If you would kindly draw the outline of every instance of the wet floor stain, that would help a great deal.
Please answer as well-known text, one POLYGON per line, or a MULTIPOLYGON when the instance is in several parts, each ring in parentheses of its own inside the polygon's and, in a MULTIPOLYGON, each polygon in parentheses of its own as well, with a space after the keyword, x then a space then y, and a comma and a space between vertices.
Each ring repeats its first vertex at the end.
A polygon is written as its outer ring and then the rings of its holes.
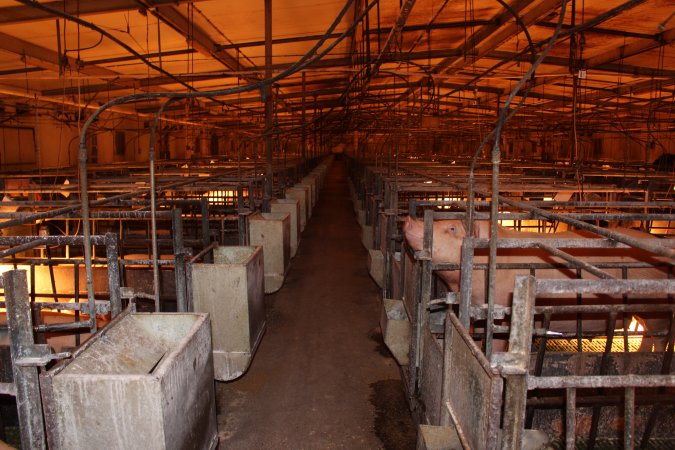
POLYGON ((405 399, 401 380, 387 379, 370 384, 371 389, 370 402, 375 408, 374 426, 377 437, 381 440, 384 450, 407 450, 415 448, 417 431, 405 399))
POLYGON ((230 395, 223 395, 224 383, 216 383, 217 400, 216 404, 217 410, 217 421, 218 435, 220 444, 224 444, 224 442, 231 438, 239 431, 241 427, 239 415, 235 412, 239 409, 246 403, 246 393, 234 390, 227 393, 230 395))

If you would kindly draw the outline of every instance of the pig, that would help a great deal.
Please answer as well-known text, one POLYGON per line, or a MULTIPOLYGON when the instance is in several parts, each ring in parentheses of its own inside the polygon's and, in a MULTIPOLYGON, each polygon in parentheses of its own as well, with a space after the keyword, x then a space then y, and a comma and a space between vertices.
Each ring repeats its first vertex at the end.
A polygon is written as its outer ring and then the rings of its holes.
MULTIPOLYGON (((462 220, 441 220, 433 222, 433 238, 432 259, 433 263, 460 263, 462 242, 467 233, 462 220)), ((653 263, 660 260, 649 253, 634 249, 569 249, 567 252, 588 262, 627 261, 645 261, 653 263)), ((558 263, 563 261, 539 249, 499 249, 498 262, 505 263, 558 263)), ((529 270, 497 270, 496 281, 495 304, 505 306, 510 305, 516 275, 529 275, 529 270)), ((563 239, 598 238, 595 234, 583 231, 570 231, 552 234, 542 233, 520 232, 498 226, 498 237, 506 239, 529 238, 559 238, 563 239)), ((403 230, 409 245, 417 251, 423 248, 423 221, 406 217, 403 230)), ((485 283, 483 271, 474 271, 472 279, 472 304, 481 305, 485 303, 485 283)), ((630 269, 629 276, 651 279, 668 277, 666 268, 630 269)), ((537 276, 543 278, 576 278, 576 271, 572 269, 546 269, 537 271, 537 276)), ((459 270, 437 272, 455 293, 459 290, 459 270)), ((490 225, 488 220, 476 220, 474 224, 474 237, 486 239, 490 237, 490 225)), ((576 328, 576 322, 572 320, 556 320, 555 315, 550 329, 561 332, 573 332, 576 328)), ((576 304, 576 296, 538 298, 538 304, 566 303, 576 304)), ((640 321, 646 328, 663 329, 668 326, 668 319, 652 318, 640 321)), ((606 327, 606 320, 584 320, 584 331, 604 331, 606 327)), ((650 350, 653 343, 657 351, 662 351, 665 346, 665 339, 643 339, 641 350, 650 350)), ((652 238, 650 234, 630 229, 614 230, 638 238, 652 238)), ((599 294, 593 298, 614 303, 622 300, 609 296, 599 294)), ((474 257, 475 263, 487 263, 486 249, 485 253, 474 257)), ((620 269, 609 269, 604 271, 617 278, 621 278, 620 269)), ((505 343, 495 344, 495 349, 501 350, 505 348, 505 343)), ((585 271, 582 276, 588 279, 597 278, 585 271)))

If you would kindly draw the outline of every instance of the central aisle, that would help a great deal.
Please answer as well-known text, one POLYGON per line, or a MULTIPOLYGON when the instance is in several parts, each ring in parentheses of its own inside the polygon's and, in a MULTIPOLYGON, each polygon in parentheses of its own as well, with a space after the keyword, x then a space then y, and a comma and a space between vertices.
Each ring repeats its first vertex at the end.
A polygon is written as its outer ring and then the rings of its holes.
POLYGON ((378 324, 380 309, 379 290, 367 275, 366 252, 360 242, 360 231, 350 202, 344 161, 337 160, 329 170, 324 188, 305 231, 284 286, 277 294, 268 297, 268 328, 249 370, 241 379, 227 383, 217 383, 220 449, 409 449, 415 447, 415 430, 404 398, 397 365, 382 343, 378 324))

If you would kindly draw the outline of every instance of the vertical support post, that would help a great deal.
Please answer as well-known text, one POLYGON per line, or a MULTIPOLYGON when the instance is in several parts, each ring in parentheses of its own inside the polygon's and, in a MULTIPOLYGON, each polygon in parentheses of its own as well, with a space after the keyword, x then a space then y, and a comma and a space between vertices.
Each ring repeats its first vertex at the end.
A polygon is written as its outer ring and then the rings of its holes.
MULTIPOLYGON (((202 242, 203 248, 207 248, 211 244, 210 240, 209 229, 209 205, 207 197, 202 197, 200 207, 201 205, 201 222, 202 242)), ((211 254, 210 252, 204 255, 204 263, 211 263, 211 254)))
MULTIPOLYGON (((470 310, 472 291, 473 262, 474 250, 474 237, 465 237, 462 243, 461 250, 460 273, 460 284, 459 288, 460 294, 459 319, 463 327, 468 330, 470 325, 470 310)), ((485 325, 490 327, 490 324, 485 325)))
MULTIPOLYGON (((80 268, 79 270, 80 265, 76 262, 73 266, 74 270, 74 303, 80 303, 80 268)), ((74 313, 74 322, 80 322, 80 313, 77 309, 74 313)), ((81 342, 81 337, 79 332, 75 336, 75 345, 79 346, 81 342)))
POLYGON ((446 405, 449 401, 450 393, 450 384, 454 381, 450 379, 452 346, 452 338, 453 328, 451 320, 449 316, 451 309, 449 309, 446 313, 444 329, 443 350, 442 380, 441 387, 441 399, 440 426, 450 426, 452 421, 449 411, 446 405))
POLYGON ((384 248, 384 267, 383 298, 391 298, 393 291, 393 260, 395 251, 394 234, 396 230, 396 202, 397 192, 395 188, 390 182, 385 183, 384 197, 385 221, 384 226, 386 226, 385 239, 384 246, 381 242, 380 248, 384 248))
MULTIPOLYGON (((273 125, 273 90, 271 85, 267 84, 264 88, 265 116, 265 137, 266 159, 266 170, 263 203, 263 211, 269 212, 270 204, 273 192, 273 139, 272 135, 273 125)), ((264 0, 265 28, 265 79, 268 80, 272 77, 272 0, 264 0)))
MULTIPOLYGON (((173 236, 175 276, 177 312, 186 312, 186 266, 184 258, 182 217, 182 209, 174 209, 172 219, 173 236)), ((156 299, 156 312, 160 312, 158 301, 156 299)))
POLYGON ((625 390, 624 415, 624 449, 634 449, 635 421, 635 387, 626 387, 625 390))
POLYGON ((505 376, 506 394, 504 404, 504 414, 501 450, 520 450, 522 446, 522 441, 526 409, 527 389, 527 372, 533 325, 533 309, 535 301, 536 281, 533 276, 517 276, 515 282, 511 318, 511 327, 509 341, 509 347, 510 365, 504 369, 505 376))
MULTIPOLYGON (((576 388, 566 388, 566 427, 565 444, 567 450, 574 450, 576 447, 576 388)), ((631 446, 626 448, 632 448, 631 446)))
POLYGON ((27 349, 34 345, 31 315, 27 285, 26 271, 22 270, 12 270, 3 274, 3 282, 7 307, 7 318, 10 337, 10 347, 13 369, 14 383, 16 387, 17 408, 18 412, 22 446, 23 449, 45 449, 46 445, 38 371, 36 366, 18 366, 16 361, 23 357, 27 349))
MULTIPOLYGON (((105 238, 107 264, 108 278, 108 284, 111 312, 111 317, 113 318, 120 314, 122 309, 121 305, 120 284, 120 274, 118 260, 118 242, 117 235, 112 233, 106 233, 105 238)), ((156 294, 156 300, 160 297, 156 294)))
MULTIPOLYGON (((418 370, 422 365, 422 357, 424 350, 424 340, 423 335, 428 326, 428 306, 431 300, 432 278, 432 261, 431 261, 433 242, 433 210, 425 210, 424 215, 424 228, 423 247, 424 257, 421 262, 421 276, 419 294, 416 304, 417 306, 416 318, 417 324, 415 337, 417 345, 416 346, 415 363, 418 370)), ((420 382, 421 378, 417 375, 417 390, 421 388, 420 382)))
POLYGON ((301 153, 303 168, 303 173, 307 171, 307 163, 306 146, 307 142, 306 119, 306 74, 303 70, 302 75, 302 83, 301 87, 302 99, 302 110, 301 114, 302 124, 302 139, 301 144, 302 146, 301 153))

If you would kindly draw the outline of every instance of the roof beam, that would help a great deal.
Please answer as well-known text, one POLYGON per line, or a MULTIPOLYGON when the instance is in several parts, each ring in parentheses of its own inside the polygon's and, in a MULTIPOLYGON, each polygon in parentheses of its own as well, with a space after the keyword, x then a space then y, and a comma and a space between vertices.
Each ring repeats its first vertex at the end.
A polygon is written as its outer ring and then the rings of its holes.
MULTIPOLYGON (((490 24, 482 26, 477 31, 467 38, 466 42, 461 48, 461 56, 452 58, 447 58, 440 62, 434 69, 434 73, 439 73, 449 69, 454 69, 466 65, 465 58, 471 56, 473 60, 480 58, 479 52, 486 53, 492 50, 504 40, 513 33, 513 29, 518 27, 518 24, 514 21, 511 13, 507 9, 502 9, 490 22, 490 24)), ((518 0, 510 6, 517 13, 529 6, 535 0, 518 0)), ((542 9, 542 4, 549 13, 551 9, 549 3, 559 4, 559 0, 546 0, 540 5, 538 5, 537 10, 542 9)), ((530 19, 530 23, 541 17, 545 12, 543 12, 533 19, 530 19)), ((523 21, 528 24, 523 16, 523 21)))
POLYGON ((153 14, 169 25, 188 39, 191 46, 199 52, 218 61, 230 69, 237 71, 246 68, 246 65, 225 51, 217 49, 217 44, 201 27, 190 22, 186 16, 173 5, 162 6, 160 5, 153 9, 153 14))
POLYGON ((609 51, 605 51, 592 57, 585 59, 583 63, 583 67, 588 68, 593 68, 597 66, 613 62, 619 60, 629 58, 665 45, 670 45, 675 39, 675 27, 661 33, 653 40, 636 40, 625 45, 613 49, 609 51))
MULTIPOLYGON (((138 10, 140 6, 129 0, 92 0, 88 1, 70 0, 53 1, 43 2, 42 4, 51 8, 60 10, 79 17, 88 15, 133 10, 138 10)), ((52 19, 55 18, 49 12, 24 5, 17 5, 15 6, 8 6, 0 8, 0 25, 3 25, 52 19)), ((168 4, 176 4, 190 2, 203 1, 201 0, 146 0, 145 3, 150 7, 168 4)))
POLYGON ((138 88, 137 80, 123 80, 119 79, 120 73, 114 71, 97 65, 84 65, 79 61, 74 58, 67 56, 65 60, 60 61, 59 54, 55 51, 12 36, 5 33, 0 32, 0 49, 21 56, 25 63, 34 66, 59 73, 64 62, 74 71, 90 76, 105 79, 109 79, 113 82, 121 84, 124 88, 138 88))
MULTIPOLYGON (((610 62, 600 64, 596 63, 592 68, 594 70, 613 73, 632 75, 642 77, 662 77, 666 78, 675 76, 675 70, 668 69, 647 67, 624 64, 618 64, 610 62)), ((499 60, 510 59, 517 61, 525 62, 529 61, 529 57, 525 54, 519 55, 515 53, 503 51, 493 51, 484 56, 485 58, 499 60)), ((568 57, 549 56, 543 60, 542 65, 556 66, 570 68, 570 62, 568 57)))

